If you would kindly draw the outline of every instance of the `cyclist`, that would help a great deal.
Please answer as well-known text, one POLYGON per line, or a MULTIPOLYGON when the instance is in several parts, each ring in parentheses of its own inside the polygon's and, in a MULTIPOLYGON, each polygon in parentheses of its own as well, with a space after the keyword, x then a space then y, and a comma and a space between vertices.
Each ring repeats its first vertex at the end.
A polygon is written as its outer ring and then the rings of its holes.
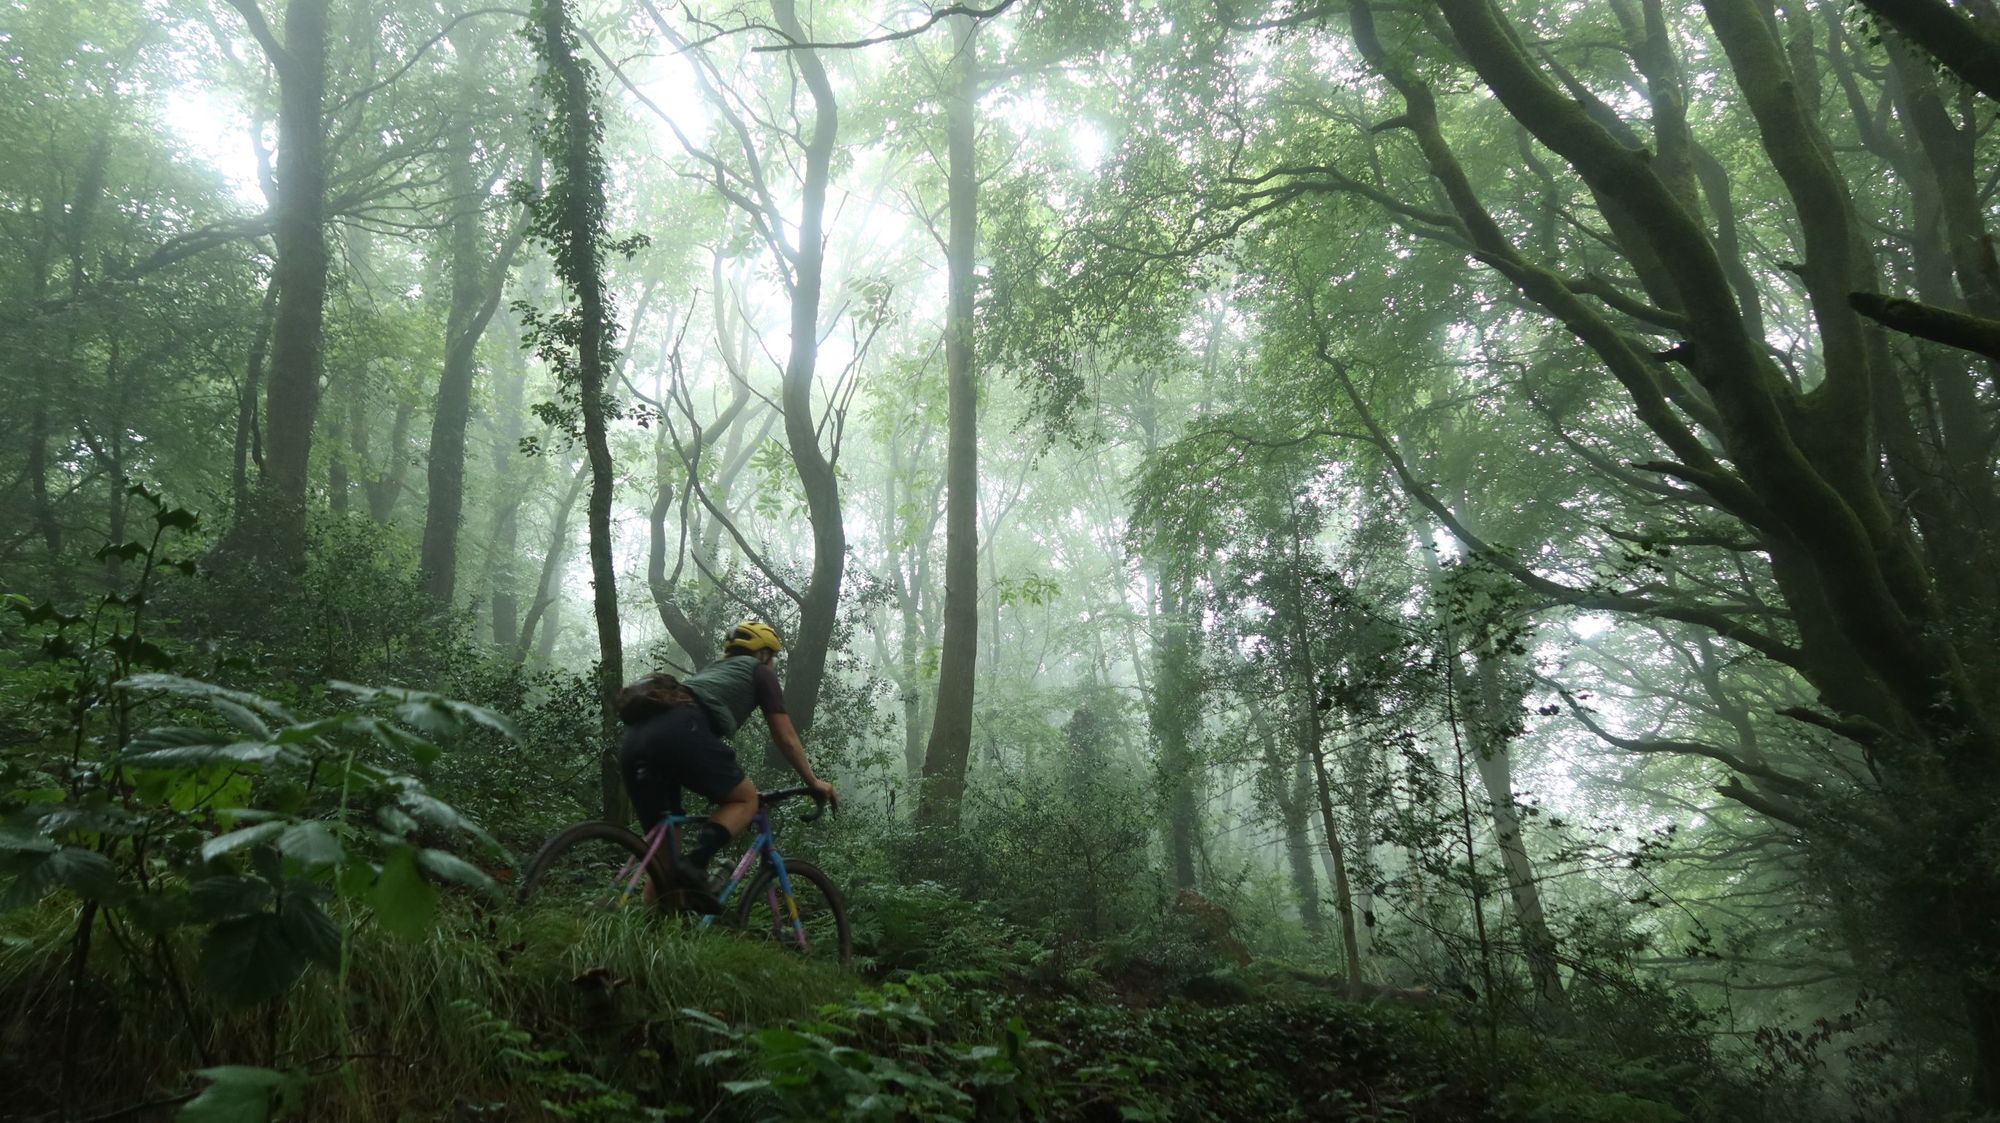
POLYGON ((643 830, 648 830, 669 812, 680 812, 683 788, 692 790, 715 804, 706 820, 682 847, 674 869, 698 911, 713 913, 721 909, 708 882, 707 868, 717 852, 745 829, 758 809, 758 794, 726 741, 753 712, 761 709, 773 741, 807 786, 838 808, 836 789, 815 775, 785 707, 781 686, 772 665, 783 646, 777 631, 759 620, 744 620, 734 627, 724 641, 723 658, 679 682, 694 701, 668 707, 627 728, 620 753, 621 770, 643 830))

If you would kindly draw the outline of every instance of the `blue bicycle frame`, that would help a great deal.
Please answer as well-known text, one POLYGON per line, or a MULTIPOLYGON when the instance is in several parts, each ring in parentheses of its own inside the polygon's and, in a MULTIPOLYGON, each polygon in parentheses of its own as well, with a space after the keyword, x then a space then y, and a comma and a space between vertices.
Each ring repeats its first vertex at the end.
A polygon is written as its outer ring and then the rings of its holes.
MULTIPOLYGON (((751 823, 756 839, 738 861, 718 899, 726 907, 759 858, 775 872, 774 884, 767 892, 774 935, 777 934, 781 916, 788 920, 800 951, 808 950, 808 942, 784 860, 776 848, 768 815, 761 803, 751 823), (779 896, 783 898, 785 912, 779 912, 779 896)), ((629 863, 620 875, 621 903, 637 890, 664 844, 670 862, 678 853, 677 843, 678 831, 683 824, 702 821, 704 817, 670 813, 649 831, 646 837, 648 845, 643 859, 629 863)), ((705 915, 699 925, 705 929, 715 921, 716 915, 705 915)))

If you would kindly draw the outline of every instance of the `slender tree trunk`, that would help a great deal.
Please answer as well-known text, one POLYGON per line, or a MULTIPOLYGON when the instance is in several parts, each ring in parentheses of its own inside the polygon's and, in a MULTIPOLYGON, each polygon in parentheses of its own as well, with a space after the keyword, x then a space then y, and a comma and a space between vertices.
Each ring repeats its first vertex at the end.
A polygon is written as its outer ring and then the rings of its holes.
POLYGON ((520 513, 525 480, 520 479, 522 457, 518 446, 523 427, 527 365, 519 346, 511 346, 507 375, 501 382, 498 406, 499 425, 492 451, 492 472, 495 482, 493 524, 487 570, 493 644, 500 651, 512 650, 519 630, 519 543, 520 513))
POLYGON ((606 425, 604 383, 611 360, 614 328, 604 290, 601 222, 605 212, 604 175, 594 82, 585 65, 575 54, 576 41, 565 0, 543 0, 541 29, 546 61, 554 80, 550 93, 558 103, 560 208, 555 250, 562 278, 576 296, 578 321, 576 352, 578 390, 591 478, 587 509, 594 613, 598 636, 598 677, 605 743, 600 753, 600 790, 605 818, 620 823, 630 816, 613 748, 618 729, 613 700, 625 681, 610 519, 615 481, 606 425))
MULTIPOLYGON (((383 460, 380 472, 363 481, 371 519, 378 523, 388 523, 404 490, 409 458, 407 454, 410 427, 414 413, 414 404, 407 398, 398 400, 388 436, 389 448, 383 460)), ((367 465, 370 445, 366 414, 357 395, 354 442, 356 454, 367 465)))
MULTIPOLYGON (((1346 973, 1350 987, 1357 991, 1363 980, 1362 959, 1345 852, 1339 830, 1331 794, 1331 784, 1322 743, 1322 731, 1316 728, 1309 731, 1307 738, 1313 772, 1314 790, 1323 833, 1328 876, 1335 886, 1335 909, 1340 922, 1346 973)), ((1316 718, 1308 718, 1309 723, 1316 727, 1320 724, 1316 718)))
POLYGON ((275 277, 266 287, 262 308, 252 337, 245 368, 245 377, 238 396, 238 411, 234 439, 232 470, 232 514, 241 518, 249 506, 253 489, 250 469, 253 463, 260 472, 263 465, 258 405, 261 393, 267 352, 277 300, 278 291, 275 277))
POLYGON ((956 825, 966 781, 972 733, 979 621, 978 530, 977 364, 974 343, 974 268, 977 245, 976 104, 978 94, 977 23, 969 16, 954 16, 951 22, 956 48, 956 83, 946 103, 946 134, 948 154, 947 312, 944 324, 948 392, 946 539, 944 627, 936 706, 923 769, 924 786, 919 814, 929 822, 956 825))
POLYGON ((552 513, 549 546, 545 552, 536 587, 528 610, 521 624, 514 648, 514 660, 517 665, 524 662, 534 641, 538 624, 546 612, 552 612, 560 602, 558 583, 561 568, 569 546, 569 522, 575 504, 588 477, 587 466, 578 466, 552 513))
POLYGON ((1548 925, 1533 864, 1525 845, 1511 782, 1510 744, 1504 730, 1511 727, 1511 715, 1506 714, 1509 692, 1500 689, 1501 672, 1491 654, 1480 653, 1475 673, 1478 696, 1479 722, 1474 741, 1477 771, 1485 788, 1517 922, 1521 930, 1523 946, 1538 1003, 1549 1011, 1566 1012, 1569 1002, 1560 977, 1557 943, 1548 925))
POLYGON ((1325 940, 1325 919, 1320 909, 1319 888, 1314 869, 1309 809, 1313 795, 1311 763, 1301 757, 1295 763, 1288 796, 1281 804, 1287 859, 1304 926, 1309 936, 1316 942, 1325 940))
POLYGON ((552 666, 554 650, 565 620, 564 599, 558 594, 548 605, 544 623, 536 640, 534 657, 537 666, 546 670, 552 666))
POLYGON ((1176 581, 1163 578, 1160 582, 1162 605, 1155 622, 1157 664, 1149 697, 1150 725, 1158 747, 1158 772, 1165 802, 1167 848, 1172 885, 1183 890, 1196 887, 1197 781, 1193 741, 1200 718, 1196 638, 1176 581))
MULTIPOLYGON (((787 51, 811 96, 815 111, 806 145, 791 298, 790 343, 781 396, 788 446, 805 495, 813 540, 812 566, 802 598, 798 633, 789 653, 786 693, 795 726, 802 731, 810 727, 827 666, 834 630, 845 563, 846 545, 838 478, 820 445, 812 406, 825 249, 824 216, 838 126, 838 110, 833 88, 814 49, 802 48, 787 51)), ((779 29, 796 44, 812 42, 798 20, 795 0, 772 0, 772 12, 779 29)))

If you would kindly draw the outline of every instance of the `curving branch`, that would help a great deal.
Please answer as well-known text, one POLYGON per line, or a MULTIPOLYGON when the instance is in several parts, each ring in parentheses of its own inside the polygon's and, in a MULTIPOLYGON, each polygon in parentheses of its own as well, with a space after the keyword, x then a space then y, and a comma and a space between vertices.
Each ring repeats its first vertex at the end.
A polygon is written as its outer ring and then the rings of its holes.
POLYGON ((756 53, 819 49, 855 49, 912 38, 923 33, 949 17, 964 16, 977 20, 995 17, 1012 7, 1019 0, 1001 0, 989 8, 973 8, 959 3, 933 10, 922 23, 912 27, 875 36, 852 40, 824 42, 801 41, 780 29, 763 25, 754 25, 759 29, 777 34, 787 41, 781 44, 756 46, 751 49, 756 53))

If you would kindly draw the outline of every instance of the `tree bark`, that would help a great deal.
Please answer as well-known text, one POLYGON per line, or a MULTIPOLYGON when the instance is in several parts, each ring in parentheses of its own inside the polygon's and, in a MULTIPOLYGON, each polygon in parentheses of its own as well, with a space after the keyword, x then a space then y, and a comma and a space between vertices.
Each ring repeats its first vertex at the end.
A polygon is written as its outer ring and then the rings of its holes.
POLYGON ((607 433, 605 383, 614 331, 604 288, 602 253, 605 169, 599 149, 600 133, 592 77, 575 52, 576 42, 565 0, 543 0, 541 33, 552 82, 550 93, 558 103, 560 177, 555 237, 558 270, 577 302, 576 378, 591 480, 587 508, 593 599, 599 654, 597 672, 604 738, 600 756, 600 788, 604 817, 621 823, 630 816, 613 749, 619 729, 613 700, 625 681, 610 518, 615 480, 607 433))
POLYGON ((1195 794, 1198 780, 1194 754, 1194 735, 1201 719, 1196 640, 1179 581, 1163 576, 1159 583, 1161 604, 1154 622, 1156 667, 1149 699, 1149 724, 1158 749, 1157 772, 1162 789, 1170 879, 1177 889, 1194 889, 1197 883, 1195 860, 1198 812, 1195 794))
MULTIPOLYGON (((820 447, 812 403, 825 253, 824 215, 839 121, 835 93, 816 52, 808 47, 786 51, 809 92, 815 110, 805 148, 798 230, 793 259, 789 348, 781 397, 789 451, 805 495, 813 540, 811 574, 801 598, 799 628, 788 657, 786 696, 795 727, 802 732, 810 729, 829 658, 845 565, 846 541, 838 479, 831 462, 820 447)), ((798 20, 795 0, 772 0, 772 13, 780 30, 795 43, 812 42, 798 20)))
POLYGON ((1874 15, 1929 52, 1962 80, 1991 99, 2000 100, 2000 36, 1943 0, 1858 0, 1874 15))
POLYGON ((1325 920, 1320 908, 1319 888, 1314 869, 1309 807, 1313 796, 1311 762, 1300 757, 1295 763, 1289 789, 1280 804, 1288 863, 1303 924, 1310 938, 1317 942, 1326 939, 1325 920))
POLYGON ((967 774, 972 734, 979 621, 977 367, 974 340, 975 261, 977 246, 976 104, 979 91, 976 20, 956 15, 951 22, 955 44, 955 83, 946 103, 948 225, 945 342, 948 394, 944 624, 936 706, 923 769, 924 786, 919 814, 930 823, 957 825, 967 774))
POLYGON ((245 378, 239 392, 232 465, 232 513, 240 519, 248 509, 252 495, 251 465, 262 470, 263 457, 258 408, 278 291, 274 277, 267 285, 262 307, 251 341, 245 367, 245 378))
POLYGON ((266 399, 266 469, 260 478, 249 544, 262 559, 288 572, 303 566, 311 445, 322 380, 324 315, 328 260, 325 226, 327 198, 324 104, 328 50, 327 19, 330 0, 289 0, 282 45, 270 34, 255 0, 230 0, 245 16, 276 73, 279 87, 278 142, 273 208, 276 257, 273 279, 277 294, 266 399))
POLYGON ((1532 859, 1527 850, 1513 792, 1509 732, 1514 715, 1506 711, 1519 708, 1519 693, 1502 690, 1502 669, 1492 652, 1479 652, 1475 672, 1478 720, 1474 732, 1476 767, 1487 795, 1495 833, 1537 1002, 1547 1010, 1562 1014, 1570 1004, 1560 976, 1557 942, 1549 928, 1532 859))
POLYGON ((543 556, 543 562, 532 600, 519 629, 514 648, 514 661, 517 665, 524 662, 534 642, 538 624, 543 617, 560 599, 558 579, 569 542, 569 519, 588 475, 587 465, 580 465, 562 494, 551 517, 550 544, 543 556))
POLYGON ((445 356, 435 404, 429 447, 427 502, 419 565, 426 592, 441 605, 450 606, 456 585, 457 539, 463 509, 465 452, 478 345, 499 304, 507 274, 526 232, 525 223, 517 223, 489 261, 486 255, 484 192, 481 183, 473 126, 475 102, 483 90, 476 80, 476 43, 454 35, 461 71, 461 102, 452 115, 451 139, 455 149, 446 155, 446 186, 454 210, 449 224, 450 296, 445 329, 445 356))

